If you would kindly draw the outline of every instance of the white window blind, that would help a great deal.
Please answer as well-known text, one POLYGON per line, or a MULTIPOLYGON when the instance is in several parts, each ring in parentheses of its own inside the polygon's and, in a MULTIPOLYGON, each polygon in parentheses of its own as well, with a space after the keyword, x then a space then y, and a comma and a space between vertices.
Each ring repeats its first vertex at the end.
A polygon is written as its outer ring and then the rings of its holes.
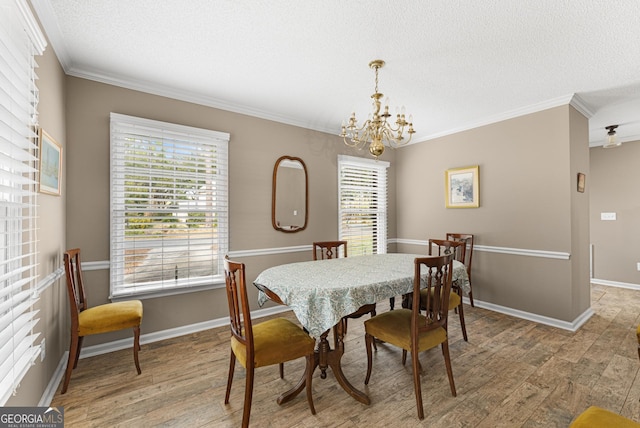
POLYGON ((37 271, 36 225, 37 213, 37 110, 38 93, 35 84, 35 65, 34 55, 41 54, 46 44, 25 0, 11 0, 0 3, 0 405, 4 405, 16 390, 24 376, 39 354, 40 348, 33 344, 40 333, 34 333, 38 311, 33 308, 38 299, 36 291, 37 271))
POLYGON ((339 155, 338 160, 339 208, 339 240, 347 240, 349 256, 372 254, 382 254, 387 252, 387 169, 390 163, 382 161, 339 155))
POLYGON ((115 298, 124 296, 145 295, 156 296, 176 293, 224 283, 223 259, 228 250, 228 148, 229 134, 111 113, 111 296, 115 298))

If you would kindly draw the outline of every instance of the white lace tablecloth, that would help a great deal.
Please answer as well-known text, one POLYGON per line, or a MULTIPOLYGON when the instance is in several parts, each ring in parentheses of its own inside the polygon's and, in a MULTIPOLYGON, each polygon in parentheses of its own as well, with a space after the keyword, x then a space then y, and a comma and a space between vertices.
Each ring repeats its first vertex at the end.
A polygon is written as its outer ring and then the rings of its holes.
MULTIPOLYGON (((354 312, 362 306, 405 294, 413 291, 414 261, 416 257, 427 257, 419 254, 405 254, 393 253, 350 257, 344 258, 293 263, 273 267, 265 270, 254 281, 255 285, 268 288, 280 298, 283 303, 291 307, 301 324, 316 338, 336 324, 341 318, 354 312)), ((470 288, 465 265, 454 260, 453 278, 466 294, 470 288)), ((260 290, 257 302, 262 306, 269 298, 260 290)))

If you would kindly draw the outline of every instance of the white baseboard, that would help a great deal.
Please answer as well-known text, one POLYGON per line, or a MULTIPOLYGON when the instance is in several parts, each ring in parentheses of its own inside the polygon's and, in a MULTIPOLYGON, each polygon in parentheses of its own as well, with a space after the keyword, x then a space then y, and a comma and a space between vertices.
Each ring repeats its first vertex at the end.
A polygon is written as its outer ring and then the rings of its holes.
POLYGON ((62 379, 66 368, 66 364, 68 357, 69 352, 67 350, 62 356, 55 371, 46 388, 38 404, 39 407, 49 407, 53 398, 62 379))
MULTIPOLYGON (((141 344, 146 344, 177 337, 210 329, 229 325, 229 317, 224 317, 217 319, 208 321, 151 333, 141 335, 140 340, 141 344)), ((59 385, 63 378, 69 353, 68 351, 63 354, 51 379, 39 402, 38 406, 43 407, 48 407, 51 403, 59 385)), ((81 351, 80 359, 86 358, 133 347, 133 338, 128 338, 102 344, 84 347, 81 351)), ((280 305, 272 307, 253 311, 251 315, 252 319, 256 319, 292 310, 286 306, 280 305)), ((71 383, 74 381, 72 375, 71 383)))
MULTIPOLYGON (((579 316, 571 322, 564 321, 515 309, 481 301, 477 299, 474 299, 474 303, 475 307, 478 307, 518 318, 523 319, 573 332, 577 331, 590 317, 594 315, 594 311, 590 307, 579 316)), ((469 298, 465 297, 462 299, 466 304, 470 304, 469 298)))
POLYGON ((592 284, 596 284, 615 287, 631 289, 636 290, 640 290, 640 284, 627 283, 600 279, 593 278, 590 280, 592 284))

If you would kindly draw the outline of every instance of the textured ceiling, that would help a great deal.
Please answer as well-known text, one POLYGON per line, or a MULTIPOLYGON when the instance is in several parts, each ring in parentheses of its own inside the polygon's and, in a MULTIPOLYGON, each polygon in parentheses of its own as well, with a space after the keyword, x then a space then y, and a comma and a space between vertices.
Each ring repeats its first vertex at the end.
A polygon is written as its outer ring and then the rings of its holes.
POLYGON ((294 0, 32 0, 31 2, 64 69, 69 74, 337 134, 343 121, 354 109, 361 122, 371 110, 369 97, 374 91, 374 74, 367 64, 378 57, 387 63, 380 71, 379 87, 393 106, 404 105, 413 116, 417 142, 522 114, 566 103, 576 94, 574 101, 590 117, 590 144, 603 144, 606 125, 619 124, 618 134, 625 141, 640 139, 640 2, 636 0, 498 0, 460 1, 294 0))

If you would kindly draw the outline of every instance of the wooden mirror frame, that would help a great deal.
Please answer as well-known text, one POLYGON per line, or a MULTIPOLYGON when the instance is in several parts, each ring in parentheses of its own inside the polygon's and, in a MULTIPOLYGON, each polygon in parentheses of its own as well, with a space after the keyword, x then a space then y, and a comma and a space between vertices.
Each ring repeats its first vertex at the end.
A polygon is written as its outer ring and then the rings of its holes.
POLYGON ((281 231, 287 233, 295 233, 303 230, 307 227, 309 211, 308 206, 308 175, 306 165, 302 159, 298 157, 286 156, 281 156, 276 162, 273 170, 272 187, 272 225, 275 230, 281 231), (284 160, 292 161, 296 161, 301 164, 304 174, 305 184, 304 182, 305 195, 304 210, 305 208, 304 220, 304 224, 300 227, 293 229, 287 229, 280 226, 277 221, 276 216, 277 182, 278 168, 284 160))

